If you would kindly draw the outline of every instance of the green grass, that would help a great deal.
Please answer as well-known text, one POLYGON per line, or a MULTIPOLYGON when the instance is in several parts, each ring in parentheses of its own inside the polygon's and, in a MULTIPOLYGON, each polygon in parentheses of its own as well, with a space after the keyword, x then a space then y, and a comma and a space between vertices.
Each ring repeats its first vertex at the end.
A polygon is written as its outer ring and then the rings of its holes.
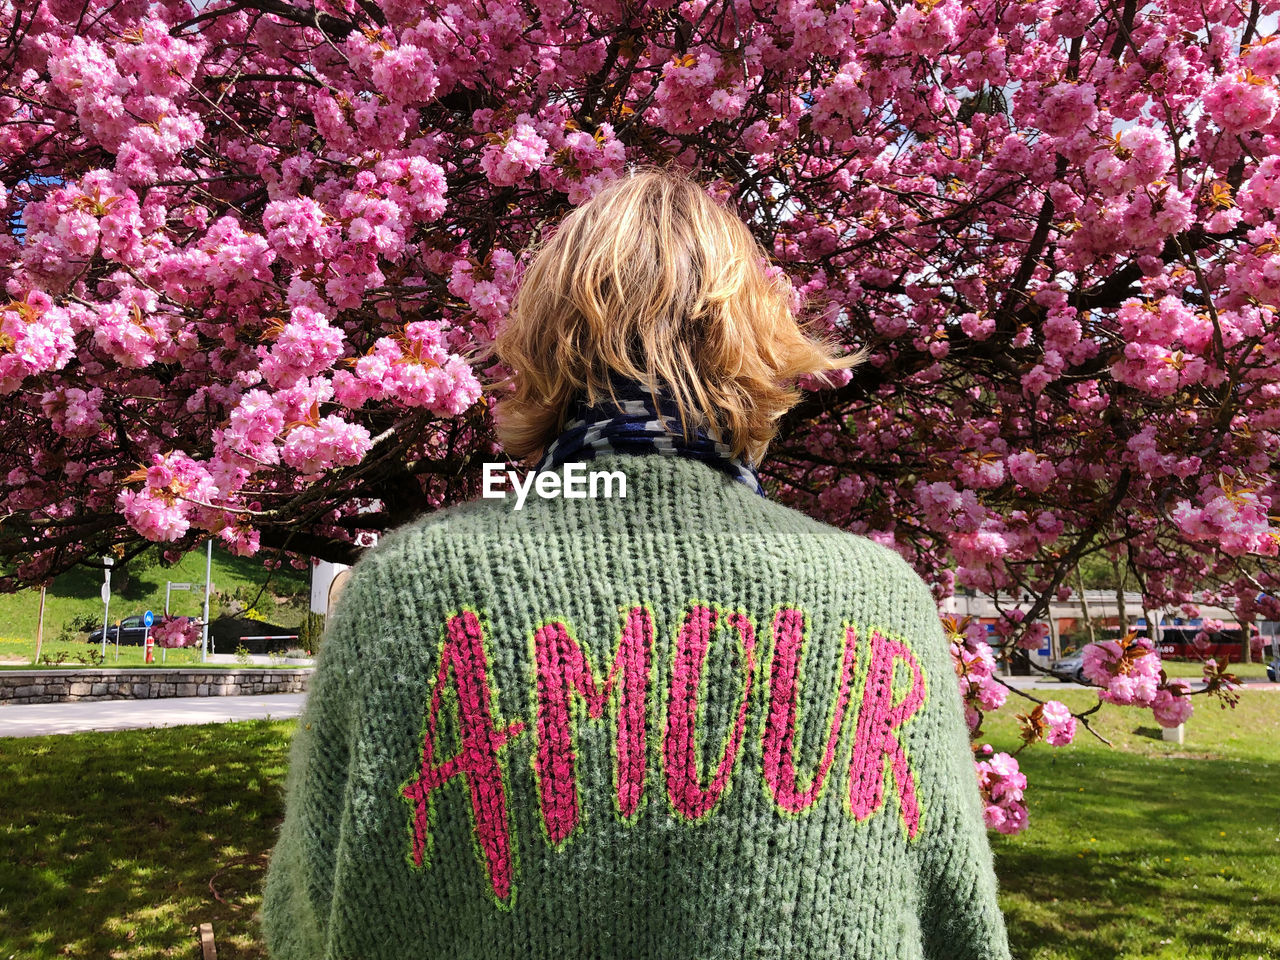
MULTIPOLYGON (((125 590, 119 589, 119 577, 114 578, 109 614, 112 621, 152 610, 158 615, 163 612, 166 581, 196 583, 199 589, 172 592, 170 610, 174 615, 199 616, 202 607, 205 570, 205 550, 191 551, 169 568, 158 563, 132 572, 125 590)), ((77 567, 55 578, 46 592, 44 640, 56 638, 65 625, 82 616, 92 616, 100 629, 104 610, 100 597, 102 570, 77 567)), ((240 588, 251 589, 250 600, 270 573, 263 565, 263 557, 238 557, 215 547, 213 552, 212 577, 214 591, 230 595, 240 588)), ((282 596, 302 594, 309 590, 308 573, 287 567, 271 574, 271 582, 259 606, 264 615, 280 626, 296 627, 305 615, 305 603, 278 605, 271 599, 273 592, 282 596)), ((40 593, 37 588, 0 596, 0 638, 36 639, 40 593)))
POLYGON ((0 958, 196 958, 199 954, 194 928, 204 921, 213 923, 220 960, 264 957, 251 917, 259 902, 257 889, 282 809, 280 791, 294 722, 258 721, 244 723, 0 740, 0 906, 0 958))
MULTIPOLYGON (((1071 747, 1034 746, 1018 756, 1028 778, 1029 830, 1016 837, 992 837, 1014 950, 1029 960, 1093 960, 1100 957, 1237 960, 1280 957, 1280 826, 1276 815, 1280 786, 1280 694, 1245 691, 1235 711, 1200 696, 1183 745, 1164 741, 1149 713, 1105 706, 1095 727, 1116 745, 1109 749, 1082 729, 1071 747)), ((1002 717, 988 731, 993 747, 1012 750, 1018 745, 1014 719, 1002 717)), ((1089 691, 1068 691, 1058 696, 1076 710, 1096 701, 1089 691)))
MULTIPOLYGON (((1168 676, 1198 678, 1203 675, 1203 666, 1202 662, 1165 660, 1161 661, 1168 676)), ((1232 661, 1230 665, 1230 671, 1242 679, 1267 679, 1266 664, 1258 662, 1246 664, 1232 661)))
MULTIPOLYGON (((1098 960, 1142 958, 1247 960, 1280 957, 1280 828, 1276 814, 1280 775, 1280 693, 1245 692, 1235 712, 1200 698, 1183 746, 1163 742, 1148 712, 1106 707, 1096 726, 1116 747, 1101 746, 1083 731, 1072 747, 1030 747, 1019 756, 1030 778, 1030 830, 1016 838, 993 836, 1006 916, 1018 960, 1098 960)), ((265 959, 253 915, 260 902, 260 884, 282 808, 281 787, 294 722, 260 722, 0 741, 0 958, 125 958, 197 957, 194 929, 201 921, 214 923, 220 960, 265 959)), ((1013 718, 992 720, 988 737, 997 748, 1012 749, 1018 744, 1013 718)), ((1078 708, 1094 701, 1090 692, 1065 690, 1060 697, 1078 708)))
MULTIPOLYGON (((43 663, 33 666, 32 659, 35 653, 35 640, 0 639, 0 670, 39 669, 79 669, 97 664, 76 661, 75 656, 101 652, 101 642, 91 644, 80 641, 45 641, 41 649, 42 654, 56 657, 59 652, 67 653, 67 659, 59 666, 43 663)), ((202 669, 235 668, 241 664, 220 662, 200 664, 200 647, 171 649, 165 652, 156 646, 153 651, 154 663, 145 664, 145 652, 141 645, 120 645, 118 655, 114 643, 107 643, 104 667, 187 667, 199 664, 202 669)), ((298 647, 298 641, 279 641, 281 649, 298 647)), ((269 664, 248 664, 256 668, 269 666, 269 664)), ((218 653, 233 653, 233 650, 217 649, 218 653)))

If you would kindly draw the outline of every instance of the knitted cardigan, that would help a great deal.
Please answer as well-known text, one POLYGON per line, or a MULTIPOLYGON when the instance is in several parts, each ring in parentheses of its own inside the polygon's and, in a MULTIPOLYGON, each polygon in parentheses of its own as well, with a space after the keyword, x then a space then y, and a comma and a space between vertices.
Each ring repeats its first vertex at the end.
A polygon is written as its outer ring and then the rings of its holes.
POLYGON ((1009 953, 962 708, 944 633, 928 586, 896 552, 768 500, 706 465, 679 457, 615 453, 591 461, 591 470, 623 470, 627 496, 591 499, 483 499, 445 509, 390 532, 355 565, 329 622, 291 754, 284 821, 265 881, 261 923, 273 960, 564 960, 568 958, 879 960, 1007 958, 1009 953))

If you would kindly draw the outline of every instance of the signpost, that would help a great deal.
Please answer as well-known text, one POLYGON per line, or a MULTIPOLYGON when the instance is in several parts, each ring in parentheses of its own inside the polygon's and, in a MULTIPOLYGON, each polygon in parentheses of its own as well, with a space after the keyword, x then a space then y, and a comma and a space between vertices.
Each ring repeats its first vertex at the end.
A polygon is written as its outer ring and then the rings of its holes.
POLYGON ((150 628, 154 622, 154 616, 152 611, 148 609, 144 614, 143 621, 145 629, 144 634, 144 645, 145 655, 144 659, 147 664, 153 662, 153 650, 154 642, 150 635, 150 628))
POLYGON ((206 572, 202 624, 202 640, 201 663, 208 662, 209 632, 209 598, 211 587, 211 573, 212 537, 207 542, 206 572))
MULTIPOLYGON (((196 585, 192 582, 183 582, 167 581, 165 605, 164 612, 167 619, 170 615, 170 600, 172 591, 190 591, 194 589, 196 585)), ((167 662, 167 647, 162 647, 162 663, 167 662)))
POLYGON ((193 589, 195 584, 191 582, 183 582, 167 581, 164 613, 167 618, 170 614, 170 597, 172 591, 189 591, 193 589))
POLYGON ((109 611, 110 581, 111 568, 114 561, 110 556, 103 556, 104 568, 104 582, 101 589, 101 597, 104 604, 104 614, 101 656, 105 660, 109 611))
POLYGON ((46 585, 42 584, 41 589, 35 655, 32 662, 37 665, 39 664, 43 640, 43 631, 45 615, 46 593, 46 585))

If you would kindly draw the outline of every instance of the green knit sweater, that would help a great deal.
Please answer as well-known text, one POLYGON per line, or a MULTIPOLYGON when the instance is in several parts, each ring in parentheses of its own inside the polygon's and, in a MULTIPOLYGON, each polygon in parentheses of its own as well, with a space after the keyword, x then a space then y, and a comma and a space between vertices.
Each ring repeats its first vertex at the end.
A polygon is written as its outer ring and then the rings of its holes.
POLYGON ((265 882, 262 924, 273 960, 624 958, 818 960, 1009 957, 957 684, 935 605, 924 581, 893 551, 769 501, 704 464, 671 456, 612 454, 589 463, 590 470, 623 469, 626 498, 578 499, 479 500, 446 509, 390 532, 356 564, 329 623, 292 751, 285 818, 265 882))

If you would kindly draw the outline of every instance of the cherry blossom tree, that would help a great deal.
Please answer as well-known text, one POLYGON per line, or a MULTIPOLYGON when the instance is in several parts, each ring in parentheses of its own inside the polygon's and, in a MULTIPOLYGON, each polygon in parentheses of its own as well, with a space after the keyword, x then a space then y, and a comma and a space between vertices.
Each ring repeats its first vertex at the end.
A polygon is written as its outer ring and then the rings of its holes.
POLYGON ((150 631, 156 645, 165 648, 176 648, 199 645, 201 638, 199 623, 191 618, 179 616, 162 616, 153 626, 150 631))
MULTIPOLYGON (((0 549, 9 590, 157 542, 176 557, 210 536, 236 553, 353 561, 373 533, 477 492, 479 464, 497 458, 485 386, 503 373, 481 358, 518 285, 525 245, 632 162, 689 167, 751 222, 814 328, 872 356, 841 385, 811 392, 788 417, 761 470, 772 496, 898 549, 947 597, 958 585, 1032 599, 1028 610, 1007 609, 992 638, 968 623, 949 626, 973 727, 1009 693, 993 670, 997 654, 1040 645, 1045 613, 1083 557, 1105 552, 1139 583, 1146 607, 1229 604, 1242 621, 1279 616, 1273 506, 1280 425, 1279 45, 1271 35, 1280 1, 1122 3, 789 0, 781 3, 407 2, 0 0, 0 549)), ((1110 702, 1151 708, 1162 723, 1186 716, 1191 690, 1164 677, 1150 643, 1133 635, 1091 651, 1087 672, 1110 702)), ((992 826, 1017 830, 1025 820, 1016 760, 979 753, 992 826)), ((1086 718, 1050 701, 1023 715, 1027 741, 1067 742, 1086 718)), ((1226 667, 1211 666, 1209 692, 1229 693, 1226 667)))

